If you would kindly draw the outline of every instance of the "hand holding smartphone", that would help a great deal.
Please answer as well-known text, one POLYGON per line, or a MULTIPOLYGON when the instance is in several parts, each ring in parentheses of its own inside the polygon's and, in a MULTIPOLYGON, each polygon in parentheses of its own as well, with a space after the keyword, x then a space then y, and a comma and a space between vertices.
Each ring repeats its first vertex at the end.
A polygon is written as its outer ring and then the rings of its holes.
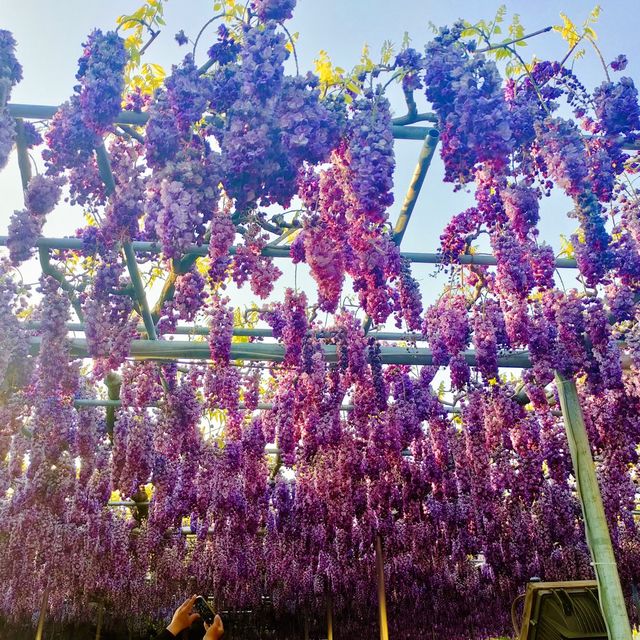
POLYGON ((198 596, 195 601, 193 605, 193 610, 198 613, 203 621, 209 625, 212 624, 215 618, 215 613, 204 597, 198 596))

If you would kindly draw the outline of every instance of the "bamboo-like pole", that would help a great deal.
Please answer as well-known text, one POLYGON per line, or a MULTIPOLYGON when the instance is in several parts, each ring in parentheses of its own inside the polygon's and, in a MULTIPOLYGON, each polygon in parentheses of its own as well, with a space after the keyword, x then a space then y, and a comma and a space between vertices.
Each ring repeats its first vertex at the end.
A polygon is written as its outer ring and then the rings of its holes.
POLYGON ((109 403, 106 407, 106 421, 107 433, 112 440, 116 417, 116 408, 121 406, 120 397, 120 392, 122 384, 122 377, 116 372, 109 372, 105 378, 105 384, 107 387, 109 403))
POLYGON ((572 459, 578 494, 582 509, 586 536, 598 585, 599 598, 604 619, 610 640, 632 640, 631 630, 601 496, 592 455, 574 380, 568 380, 557 372, 555 377, 572 459))
MULTIPOLYGON (((139 306, 140 311, 148 337, 152 340, 156 339, 156 331, 147 300, 145 291, 136 259, 135 251, 130 240, 125 240, 122 245, 126 263, 132 283, 136 300, 139 306)), ((116 185, 112 171, 108 154, 103 142, 95 148, 96 158, 101 179, 105 185, 107 195, 111 195, 115 193, 116 185)))
MULTIPOLYGON (((146 360, 210 360, 210 352, 208 344, 203 341, 169 341, 133 340, 130 344, 129 357, 133 359, 146 360)), ((231 343, 231 360, 238 360, 272 362, 282 362, 284 358, 284 345, 277 343, 231 343)), ((431 349, 412 346, 383 346, 380 353, 382 364, 433 365, 433 354, 431 349)), ((527 368, 531 367, 528 351, 515 351, 498 355, 498 366, 509 368, 527 368)), ((88 358, 89 354, 86 339, 69 338, 70 356, 74 358, 88 358)), ((322 345, 324 357, 327 362, 337 362, 337 351, 335 345, 322 345)), ((474 350, 465 350, 460 354, 471 367, 476 365, 476 354, 474 350)), ((40 349, 41 338, 36 336, 29 338, 31 354, 36 354, 40 349)), ((627 359, 623 358, 623 367, 628 365, 627 359)))
MULTIPOLYGON (((81 238, 62 238, 38 238, 35 244, 37 248, 56 249, 67 249, 81 252, 85 249, 81 238)), ((497 259, 491 254, 478 253, 473 255, 467 254, 461 255, 456 258, 456 263, 463 264, 493 266, 497 265, 497 259)), ((401 256, 413 263, 426 264, 442 264, 442 255, 438 253, 400 252, 401 256)), ((138 241, 131 241, 133 251, 158 254, 162 252, 162 247, 158 242, 138 241)), ((281 245, 279 246, 267 246, 261 251, 262 255, 277 258, 290 258, 290 245, 281 245)), ((191 255, 202 257, 208 255, 208 244, 190 246, 185 252, 184 256, 191 255)), ((577 263, 575 259, 559 258, 555 260, 555 267, 561 269, 577 269, 577 263)), ((0 235, 0 246, 6 246, 8 237, 0 235)), ((236 247, 231 247, 230 254, 235 254, 236 247)))
POLYGON ((386 600, 384 577, 384 562, 381 537, 378 535, 376 538, 375 548, 376 554, 377 590, 378 598, 379 622, 380 630, 380 640, 389 640, 386 600))
POLYGON ((332 598, 330 594, 327 597, 327 607, 326 611, 327 629, 327 640, 333 640, 333 607, 332 598))
MULTIPOLYGON (((392 240, 399 248, 402 241, 416 204, 419 195, 436 149, 439 138, 439 131, 436 129, 428 129, 423 141, 419 157, 400 211, 393 230, 392 240)), ((363 321, 363 327, 365 334, 368 334, 372 323, 371 319, 367 313, 363 321)))
POLYGON ((18 163, 23 190, 26 190, 29 182, 32 176, 31 167, 28 151, 25 140, 24 122, 19 117, 16 121, 16 143, 18 163))
POLYGON ((104 612, 104 605, 101 603, 99 603, 98 606, 97 624, 96 631, 95 640, 101 640, 101 635, 103 622, 104 612))
POLYGON ((35 640, 42 640, 46 615, 48 604, 49 589, 46 587, 42 597, 41 606, 39 614, 38 624, 35 637, 35 640))
MULTIPOLYGON (((48 105, 33 105, 12 103, 7 105, 10 114, 14 117, 19 117, 27 119, 45 120, 52 118, 58 109, 58 106, 48 105)), ((395 124, 392 125, 394 138, 400 139, 423 140, 428 130, 428 127, 410 126, 406 126, 395 124)), ((138 113, 130 111, 122 111, 116 118, 114 124, 141 126, 147 123, 148 117, 148 113, 138 113)))
POLYGON ((425 178, 436 149, 439 137, 439 133, 437 129, 430 129, 424 139, 422 148, 401 209, 393 231, 393 241, 399 246, 402 241, 403 237, 417 201, 418 196, 424 183, 425 178))

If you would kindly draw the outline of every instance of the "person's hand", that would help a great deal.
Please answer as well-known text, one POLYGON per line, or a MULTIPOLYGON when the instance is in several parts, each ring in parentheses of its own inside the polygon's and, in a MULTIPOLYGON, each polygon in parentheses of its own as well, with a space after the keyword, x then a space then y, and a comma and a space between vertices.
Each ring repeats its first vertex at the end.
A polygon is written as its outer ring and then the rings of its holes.
POLYGON ((219 640, 224 633, 224 629, 222 621, 219 615, 216 615, 212 624, 211 625, 205 624, 206 633, 203 640, 219 640))
POLYGON ((167 629, 172 634, 176 636, 186 629, 190 627, 192 623, 200 617, 198 613, 192 613, 192 608, 198 595, 194 595, 189 598, 177 608, 167 629))

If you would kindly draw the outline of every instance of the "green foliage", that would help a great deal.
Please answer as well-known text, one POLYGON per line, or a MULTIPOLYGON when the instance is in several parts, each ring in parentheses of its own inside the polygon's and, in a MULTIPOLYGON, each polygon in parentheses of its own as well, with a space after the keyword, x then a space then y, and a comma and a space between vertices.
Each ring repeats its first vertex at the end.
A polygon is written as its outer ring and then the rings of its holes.
POLYGON ((525 63, 515 49, 527 46, 525 29, 520 20, 519 14, 513 14, 510 22, 506 25, 507 13, 506 5, 502 5, 498 9, 492 21, 481 20, 475 24, 465 22, 465 29, 462 33, 462 37, 475 41, 477 48, 489 49, 485 52, 488 57, 495 59, 497 62, 506 61, 505 73, 509 78, 526 73, 530 66, 525 63), (504 33, 504 38, 495 42, 494 37, 504 33))
POLYGON ((561 248, 558 257, 564 258, 575 259, 575 252, 574 247, 571 241, 564 235, 560 233, 561 248))
MULTIPOLYGON (((362 50, 360 61, 349 73, 342 67, 334 66, 327 52, 322 49, 314 62, 315 66, 315 71, 319 78, 321 93, 324 98, 329 92, 343 93, 346 102, 351 102, 352 98, 347 91, 357 95, 363 91, 363 81, 361 77, 365 74, 370 74, 377 70, 389 70, 396 51, 395 46, 391 41, 385 40, 382 46, 379 57, 379 63, 372 59, 369 45, 365 43, 362 50)), ((409 43, 408 34, 404 35, 403 46, 409 43)))
POLYGON ((154 63, 142 63, 142 56, 146 48, 159 33, 161 28, 165 23, 163 16, 165 0, 146 0, 144 4, 132 14, 120 16, 117 20, 118 28, 125 41, 125 47, 129 55, 129 62, 125 70, 126 91, 138 89, 145 94, 151 94, 162 85, 166 74, 162 66, 154 63))
POLYGON ((560 16, 563 22, 561 25, 554 25, 553 30, 561 34, 563 39, 567 42, 570 50, 575 49, 580 42, 585 38, 591 41, 597 40, 597 35, 593 28, 600 16, 601 8, 598 4, 589 14, 583 22, 581 32, 576 25, 565 13, 561 12, 560 16))
MULTIPOLYGON (((501 5, 497 11, 493 19, 489 21, 481 20, 475 24, 464 22, 465 28, 462 34, 463 38, 475 41, 476 47, 480 49, 486 49, 485 54, 499 62, 506 62, 505 71, 507 77, 515 77, 528 73, 536 62, 536 57, 527 64, 517 50, 527 46, 527 33, 520 20, 519 14, 513 14, 510 22, 506 25, 507 15, 506 5, 501 5), (505 37, 497 41, 494 37, 502 34, 505 28, 505 37)), ((576 59, 585 55, 585 50, 577 48, 581 41, 586 40, 594 46, 598 36, 593 28, 599 18, 601 11, 600 6, 596 6, 582 23, 581 29, 564 13, 560 13, 562 24, 553 26, 553 30, 559 33, 568 44, 570 54, 576 59)))
POLYGON ((585 40, 590 43, 600 56, 600 53, 596 44, 597 35, 593 27, 598 20, 601 12, 601 8, 598 4, 589 14, 582 24, 582 30, 580 31, 574 22, 564 13, 560 14, 563 24, 553 26, 554 31, 560 33, 562 38, 568 43, 568 50, 567 57, 572 56, 574 60, 584 57, 586 52, 584 48, 577 48, 580 43, 585 40))

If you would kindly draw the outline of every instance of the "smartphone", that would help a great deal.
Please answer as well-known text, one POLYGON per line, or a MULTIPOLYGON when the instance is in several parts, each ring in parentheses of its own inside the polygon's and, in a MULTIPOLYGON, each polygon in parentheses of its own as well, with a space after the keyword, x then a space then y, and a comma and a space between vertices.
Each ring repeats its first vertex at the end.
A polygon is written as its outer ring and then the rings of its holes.
POLYGON ((194 603, 193 608, 195 612, 199 614, 202 620, 208 624, 212 624, 215 617, 215 613, 211 607, 206 600, 202 596, 198 596, 194 603))

